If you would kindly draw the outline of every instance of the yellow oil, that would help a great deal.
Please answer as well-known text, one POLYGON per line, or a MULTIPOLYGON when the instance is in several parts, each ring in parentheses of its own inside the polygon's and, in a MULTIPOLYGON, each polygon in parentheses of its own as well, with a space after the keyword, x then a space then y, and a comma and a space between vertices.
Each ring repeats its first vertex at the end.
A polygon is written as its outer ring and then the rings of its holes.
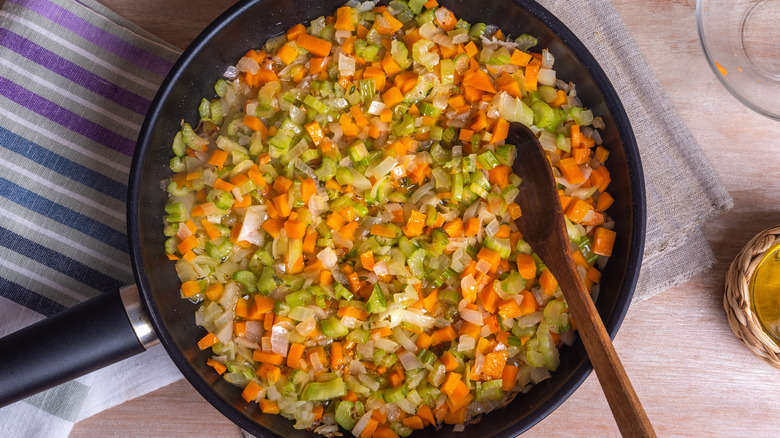
POLYGON ((768 249, 753 273, 750 283, 750 292, 753 310, 760 322, 764 331, 772 337, 776 343, 780 344, 780 243, 768 249))

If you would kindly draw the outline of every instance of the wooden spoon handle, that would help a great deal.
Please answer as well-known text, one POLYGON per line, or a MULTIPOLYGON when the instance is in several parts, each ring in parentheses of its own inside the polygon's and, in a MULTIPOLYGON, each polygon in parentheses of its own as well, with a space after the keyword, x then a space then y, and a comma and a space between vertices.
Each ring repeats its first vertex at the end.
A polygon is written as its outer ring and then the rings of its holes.
MULTIPOLYGON (((654 430, 616 352, 594 304, 578 275, 570 255, 566 264, 553 262, 555 266, 547 265, 558 281, 562 289, 574 292, 565 295, 567 303, 593 367, 613 414, 614 418, 623 437, 656 437, 654 430)), ((566 260, 563 256, 556 260, 566 260)))

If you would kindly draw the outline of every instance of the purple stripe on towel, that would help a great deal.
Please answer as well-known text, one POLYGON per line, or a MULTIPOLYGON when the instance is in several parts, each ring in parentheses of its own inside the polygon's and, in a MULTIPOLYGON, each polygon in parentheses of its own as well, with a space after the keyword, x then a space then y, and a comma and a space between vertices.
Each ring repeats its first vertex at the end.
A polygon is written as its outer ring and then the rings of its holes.
POLYGON ((141 115, 145 114, 151 102, 143 97, 122 88, 72 62, 9 30, 0 28, 0 45, 5 47, 58 74, 91 91, 141 115))
POLYGON ((128 156, 132 155, 135 146, 135 142, 73 112, 61 107, 54 103, 22 87, 6 78, 0 76, 0 94, 22 106, 46 118, 111 149, 128 156))
POLYGON ((79 17, 66 9, 47 0, 6 0, 10 3, 15 3, 35 12, 80 36, 91 43, 133 63, 151 72, 164 77, 172 66, 172 63, 156 55, 143 50, 79 17))

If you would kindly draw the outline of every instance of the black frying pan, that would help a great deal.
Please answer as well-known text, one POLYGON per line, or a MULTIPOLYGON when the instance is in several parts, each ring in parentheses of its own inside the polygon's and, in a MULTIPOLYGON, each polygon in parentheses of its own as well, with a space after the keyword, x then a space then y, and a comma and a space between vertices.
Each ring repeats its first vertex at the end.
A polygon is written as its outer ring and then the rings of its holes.
MULTIPOLYGON (((259 436, 303 437, 311 434, 293 429, 291 420, 260 413, 256 404, 247 404, 240 396, 240 390, 221 379, 205 362, 211 353, 197 349, 196 343, 206 332, 194 324, 195 305, 179 297, 179 282, 172 264, 164 255, 162 225, 167 193, 160 189, 160 181, 169 177, 170 144, 183 119, 193 124, 198 122, 197 106, 202 97, 214 98, 213 83, 250 48, 259 47, 267 38, 280 34, 297 23, 332 14, 345 0, 298 1, 290 0, 256 0, 237 3, 201 33, 180 58, 160 88, 140 133, 130 176, 128 207, 128 230, 132 260, 141 301, 132 286, 122 292, 106 294, 0 340, 0 407, 139 352, 156 338, 143 321, 148 317, 160 341, 185 377, 212 405, 242 428, 259 436)), ((604 271, 597 308, 613 338, 630 304, 640 267, 643 250, 646 216, 643 178, 638 150, 626 113, 607 77, 579 40, 562 23, 532 0, 439 0, 464 20, 498 25, 508 35, 530 34, 539 38, 539 47, 546 47, 554 54, 559 79, 576 82, 579 98, 607 123, 601 135, 611 154, 607 164, 612 176, 610 191, 617 200, 609 211, 616 222, 617 239, 611 260, 604 271)), ((585 379, 592 369, 580 341, 561 350, 561 366, 552 376, 478 424, 468 426, 467 433, 479 436, 513 437, 534 425, 562 403, 585 379)), ((461 436, 447 426, 438 432, 429 427, 414 436, 461 436)))

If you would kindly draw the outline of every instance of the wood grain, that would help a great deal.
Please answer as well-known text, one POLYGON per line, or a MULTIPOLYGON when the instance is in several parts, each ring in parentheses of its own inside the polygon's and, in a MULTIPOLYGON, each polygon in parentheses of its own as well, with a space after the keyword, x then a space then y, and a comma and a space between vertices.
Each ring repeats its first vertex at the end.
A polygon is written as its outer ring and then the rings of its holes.
MULTIPOLYGON (((775 436, 780 428, 780 393, 776 390, 780 372, 751 354, 733 335, 727 323, 722 304, 725 273, 732 259, 753 235, 780 222, 780 159, 780 124, 764 118, 740 105, 720 84, 707 64, 696 36, 695 0, 612 0, 616 8, 684 122, 688 126, 736 203, 731 211, 708 222, 703 230, 717 257, 717 264, 704 274, 631 307, 614 341, 615 348, 659 436, 690 437, 748 437, 775 436)), ((184 382, 179 382, 79 422, 73 429, 72 437, 119 436, 171 437, 238 436, 238 431, 184 382)), ((202 1, 102 0, 112 9, 178 46, 184 47, 205 25, 233 2, 222 0, 202 1)), ((620 435, 594 374, 566 402, 523 436, 534 437, 612 437, 620 435)))

